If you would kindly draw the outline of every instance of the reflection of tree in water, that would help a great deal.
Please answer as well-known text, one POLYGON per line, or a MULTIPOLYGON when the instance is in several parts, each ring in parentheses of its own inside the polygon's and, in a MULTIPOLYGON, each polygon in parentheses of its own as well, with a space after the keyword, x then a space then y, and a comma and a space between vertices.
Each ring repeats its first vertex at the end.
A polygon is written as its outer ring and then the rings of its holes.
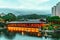
POLYGON ((1 32, 0 34, 0 38, 2 36, 1 32))
POLYGON ((0 21, 0 38, 2 35, 2 33, 3 35, 6 30, 6 24, 1 22, 1 19, 0 21))
POLYGON ((12 40, 15 36, 15 33, 7 32, 5 33, 5 37, 12 40))
POLYGON ((52 34, 52 36, 53 40, 60 40, 60 32, 58 31, 52 34))
POLYGON ((59 38, 54 38, 51 40, 60 40, 59 38))

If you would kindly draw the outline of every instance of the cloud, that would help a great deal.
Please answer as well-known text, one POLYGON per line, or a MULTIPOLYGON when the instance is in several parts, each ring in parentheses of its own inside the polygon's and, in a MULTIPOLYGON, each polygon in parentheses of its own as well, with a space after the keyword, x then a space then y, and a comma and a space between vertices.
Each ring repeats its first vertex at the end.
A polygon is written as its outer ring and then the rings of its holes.
POLYGON ((40 9, 40 4, 45 3, 45 2, 48 2, 49 0, 23 0, 21 1, 21 0, 18 0, 18 2, 20 2, 22 4, 19 6, 20 9, 24 9, 25 8, 25 9, 38 9, 39 8, 40 9), (22 3, 21 2, 22 2, 22 3))
POLYGON ((42 3, 50 1, 48 0, 17 0, 18 2, 22 2, 25 3, 23 2, 27 3, 25 2, 30 3, 42 3))
POLYGON ((31 8, 36 6, 41 3, 43 3, 48 1, 50 0, 0 0, 0 7, 6 7, 10 8, 8 7, 13 8, 13 7, 16 8, 14 7, 19 8, 23 8, 30 7, 31 8))
POLYGON ((35 10, 48 10, 48 9, 51 9, 51 5, 52 5, 52 3, 54 3, 54 2, 52 2, 52 0, 0 0, 0 8, 14 8, 14 9, 35 9, 35 10), (50 2, 51 1, 51 2, 50 2), (52 2, 52 3, 51 2, 52 2))

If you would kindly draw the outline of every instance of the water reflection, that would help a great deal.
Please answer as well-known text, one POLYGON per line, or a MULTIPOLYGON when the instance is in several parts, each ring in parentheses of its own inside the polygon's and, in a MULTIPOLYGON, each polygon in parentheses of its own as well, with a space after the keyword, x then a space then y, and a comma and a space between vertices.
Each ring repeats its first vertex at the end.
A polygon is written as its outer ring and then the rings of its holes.
POLYGON ((42 38, 36 37, 28 36, 24 35, 24 36, 17 34, 16 33, 16 37, 12 40, 49 40, 47 39, 51 40, 51 38, 44 39, 46 38, 44 37, 40 37, 42 38))
POLYGON ((3 40, 4 38, 4 40, 8 39, 11 40, 15 37, 15 33, 11 33, 11 32, 6 31, 4 32, 0 32, 0 39, 3 40))
POLYGON ((4 34, 4 37, 9 39, 13 39, 15 36, 15 34, 14 33, 10 33, 8 34, 4 34))
POLYGON ((2 35, 0 38, 2 40, 48 40, 49 39, 50 40, 50 38, 45 39, 44 37, 38 38, 40 37, 35 37, 23 35, 25 36, 23 36, 19 34, 15 34, 17 35, 2 35))
POLYGON ((56 32, 52 34, 52 39, 55 40, 60 40, 60 32, 56 32))
POLYGON ((0 35, 0 39, 3 40, 60 40, 60 35, 59 37, 60 34, 58 33, 54 33, 53 32, 52 37, 48 38, 50 37, 44 38, 46 37, 34 37, 26 35, 22 35, 18 33, 14 33, 8 32, 9 33, 6 32, 1 34, 0 35))

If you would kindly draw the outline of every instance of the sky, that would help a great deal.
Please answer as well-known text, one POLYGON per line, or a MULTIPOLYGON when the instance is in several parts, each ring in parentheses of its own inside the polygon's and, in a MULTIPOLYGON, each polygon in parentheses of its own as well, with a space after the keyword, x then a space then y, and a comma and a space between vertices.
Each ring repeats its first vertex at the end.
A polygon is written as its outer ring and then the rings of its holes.
POLYGON ((60 2, 60 0, 0 0, 0 8, 8 8, 19 9, 17 10, 21 9, 25 9, 24 10, 26 9, 31 10, 51 10, 51 8, 59 2, 60 2))

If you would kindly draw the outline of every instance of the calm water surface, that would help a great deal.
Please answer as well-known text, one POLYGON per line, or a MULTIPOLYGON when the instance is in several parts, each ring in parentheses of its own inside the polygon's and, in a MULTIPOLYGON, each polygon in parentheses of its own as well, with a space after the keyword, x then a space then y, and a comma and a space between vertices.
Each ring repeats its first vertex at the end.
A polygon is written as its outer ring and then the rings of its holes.
POLYGON ((56 38, 51 38, 39 37, 35 37, 24 35, 16 34, 13 38, 9 38, 7 35, 7 37, 3 35, 0 35, 0 40, 60 40, 60 39, 56 38))

